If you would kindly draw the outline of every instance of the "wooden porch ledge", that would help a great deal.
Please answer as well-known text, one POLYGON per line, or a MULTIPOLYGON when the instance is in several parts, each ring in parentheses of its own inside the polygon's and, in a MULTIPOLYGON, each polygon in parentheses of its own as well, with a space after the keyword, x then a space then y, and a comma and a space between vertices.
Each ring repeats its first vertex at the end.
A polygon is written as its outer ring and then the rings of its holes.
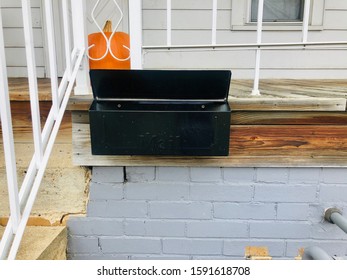
MULTIPOLYGON (((347 81, 343 80, 280 80, 260 80, 260 96, 251 96, 253 81, 249 80, 232 80, 228 100, 233 111, 341 111, 346 111, 347 95, 347 81)), ((74 111, 83 111, 88 110, 93 98, 91 95, 85 96, 77 96, 73 95, 70 99, 68 109, 74 111)))
POLYGON ((347 82, 344 80, 280 80, 261 80, 259 88, 262 96, 251 96, 250 93, 254 82, 250 80, 232 80, 229 97, 229 104, 233 110, 264 111, 346 111, 347 89, 347 82))
MULTIPOLYGON (((68 108, 71 112, 72 120, 73 161, 75 165, 90 166, 207 166, 230 167, 288 167, 292 166, 301 167, 307 166, 316 167, 347 167, 347 114, 346 110, 347 88, 347 81, 337 80, 262 80, 260 84, 261 96, 254 97, 250 95, 252 84, 251 80, 232 80, 229 100, 232 109, 230 143, 230 157, 174 157, 106 156, 91 156, 88 108, 92 101, 92 96, 72 96, 68 108)), ((9 84, 12 106, 15 112, 21 113, 17 125, 20 129, 18 134, 22 137, 30 134, 31 128, 26 125, 29 112, 29 99, 27 79, 11 79, 9 84)), ((41 114, 46 115, 51 102, 50 87, 47 79, 40 79, 38 83, 41 114)), ((71 124, 68 120, 70 112, 67 112, 63 130, 70 135, 71 124)), ((65 140, 71 141, 69 137, 64 137, 65 140)))
POLYGON ((261 96, 251 96, 252 80, 234 80, 231 84, 229 99, 232 111, 231 118, 230 149, 228 157, 202 157, 134 156, 97 156, 91 155, 88 109, 92 100, 92 96, 71 96, 69 108, 72 112, 73 128, 73 162, 78 165, 101 166, 204 166, 227 167, 347 167, 347 114, 346 110, 347 88, 347 82, 339 80, 262 80, 260 84, 261 96))
MULTIPOLYGON (((261 96, 250 96, 252 88, 253 80, 232 80, 229 95, 229 103, 233 111, 245 111, 346 111, 347 89, 347 80, 260 80, 260 87, 261 96)), ((9 78, 9 88, 11 101, 29 101, 29 87, 27 78, 9 78)), ((81 111, 88 110, 92 100, 92 96, 78 96, 72 95, 68 108, 70 111, 81 111)), ((38 79, 39 101, 52 101, 51 93, 50 79, 38 79)))

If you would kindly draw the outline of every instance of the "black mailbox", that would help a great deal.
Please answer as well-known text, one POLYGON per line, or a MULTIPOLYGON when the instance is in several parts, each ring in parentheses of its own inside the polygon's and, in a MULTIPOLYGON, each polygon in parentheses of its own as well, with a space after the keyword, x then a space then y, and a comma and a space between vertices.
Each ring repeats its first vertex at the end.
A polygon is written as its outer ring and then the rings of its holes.
POLYGON ((230 118, 230 110, 227 100, 231 76, 231 71, 209 70, 91 70, 90 74, 94 100, 89 110, 92 155, 168 155, 191 156, 226 156, 229 152, 230 118))

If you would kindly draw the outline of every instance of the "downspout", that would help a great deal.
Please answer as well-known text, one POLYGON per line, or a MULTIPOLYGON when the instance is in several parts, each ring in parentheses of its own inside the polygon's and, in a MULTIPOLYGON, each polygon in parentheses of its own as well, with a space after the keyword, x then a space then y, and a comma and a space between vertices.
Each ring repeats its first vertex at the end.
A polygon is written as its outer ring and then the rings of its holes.
POLYGON ((328 208, 325 212, 324 219, 325 217, 325 220, 333 224, 335 224, 342 230, 346 233, 347 233, 347 220, 346 218, 342 216, 342 211, 337 208, 328 208))
MULTIPOLYGON (((332 207, 325 210, 325 212, 324 216, 325 220, 333 224, 335 224, 342 230, 346 233, 347 233, 347 220, 346 218, 342 216, 342 211, 337 208, 332 207)), ((303 260, 333 260, 336 259, 327 254, 324 250, 319 247, 315 246, 311 246, 311 247, 306 248, 302 257, 303 260)))
POLYGON ((302 260, 335 260, 331 256, 327 254, 324 250, 319 247, 315 246, 313 246, 305 248, 304 253, 302 257, 302 260))

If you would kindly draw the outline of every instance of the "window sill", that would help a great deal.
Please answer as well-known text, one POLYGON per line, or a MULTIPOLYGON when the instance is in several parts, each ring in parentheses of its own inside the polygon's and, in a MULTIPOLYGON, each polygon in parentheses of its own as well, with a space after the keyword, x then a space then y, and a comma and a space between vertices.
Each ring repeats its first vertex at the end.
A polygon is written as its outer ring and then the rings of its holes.
MULTIPOLYGON (((302 25, 300 24, 292 24, 277 23, 273 24, 263 24, 263 26, 262 30, 265 31, 301 31, 302 29, 302 25)), ((249 24, 239 25, 232 25, 231 30, 234 31, 256 31, 257 29, 257 24, 253 23, 247 23, 249 24)), ((309 31, 321 31, 324 29, 323 25, 313 25, 309 26, 309 31)))

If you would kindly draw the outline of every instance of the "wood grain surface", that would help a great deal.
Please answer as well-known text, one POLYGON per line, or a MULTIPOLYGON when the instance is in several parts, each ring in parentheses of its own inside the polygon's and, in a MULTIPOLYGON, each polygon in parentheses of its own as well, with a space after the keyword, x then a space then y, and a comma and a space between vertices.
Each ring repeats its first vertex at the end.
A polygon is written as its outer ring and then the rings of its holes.
MULTIPOLYGON (((91 155, 88 109, 92 100, 92 96, 73 96, 70 100, 69 109, 66 113, 58 136, 57 143, 72 143, 73 158, 74 164, 85 166, 196 166, 254 167, 317 166, 347 166, 347 114, 346 110, 347 88, 347 82, 340 80, 262 80, 259 87, 263 96, 257 97, 250 96, 253 81, 247 80, 232 81, 229 100, 232 110, 230 136, 230 155, 226 157, 179 157, 157 156, 97 156, 91 155)), ((12 113, 15 141, 24 145, 32 143, 30 105, 28 101, 26 79, 11 79, 10 84, 12 113)), ((43 79, 39 81, 40 97, 40 111, 43 126, 51 105, 50 96, 50 90, 47 80, 43 79)))
POLYGON ((105 166, 207 166, 235 167, 246 166, 262 167, 297 166, 347 166, 347 125, 231 125, 230 136, 230 148, 228 157, 178 157, 156 156, 96 156, 91 154, 90 132, 88 120, 88 116, 86 112, 72 112, 73 126, 72 136, 73 142, 73 163, 78 165, 105 166))

